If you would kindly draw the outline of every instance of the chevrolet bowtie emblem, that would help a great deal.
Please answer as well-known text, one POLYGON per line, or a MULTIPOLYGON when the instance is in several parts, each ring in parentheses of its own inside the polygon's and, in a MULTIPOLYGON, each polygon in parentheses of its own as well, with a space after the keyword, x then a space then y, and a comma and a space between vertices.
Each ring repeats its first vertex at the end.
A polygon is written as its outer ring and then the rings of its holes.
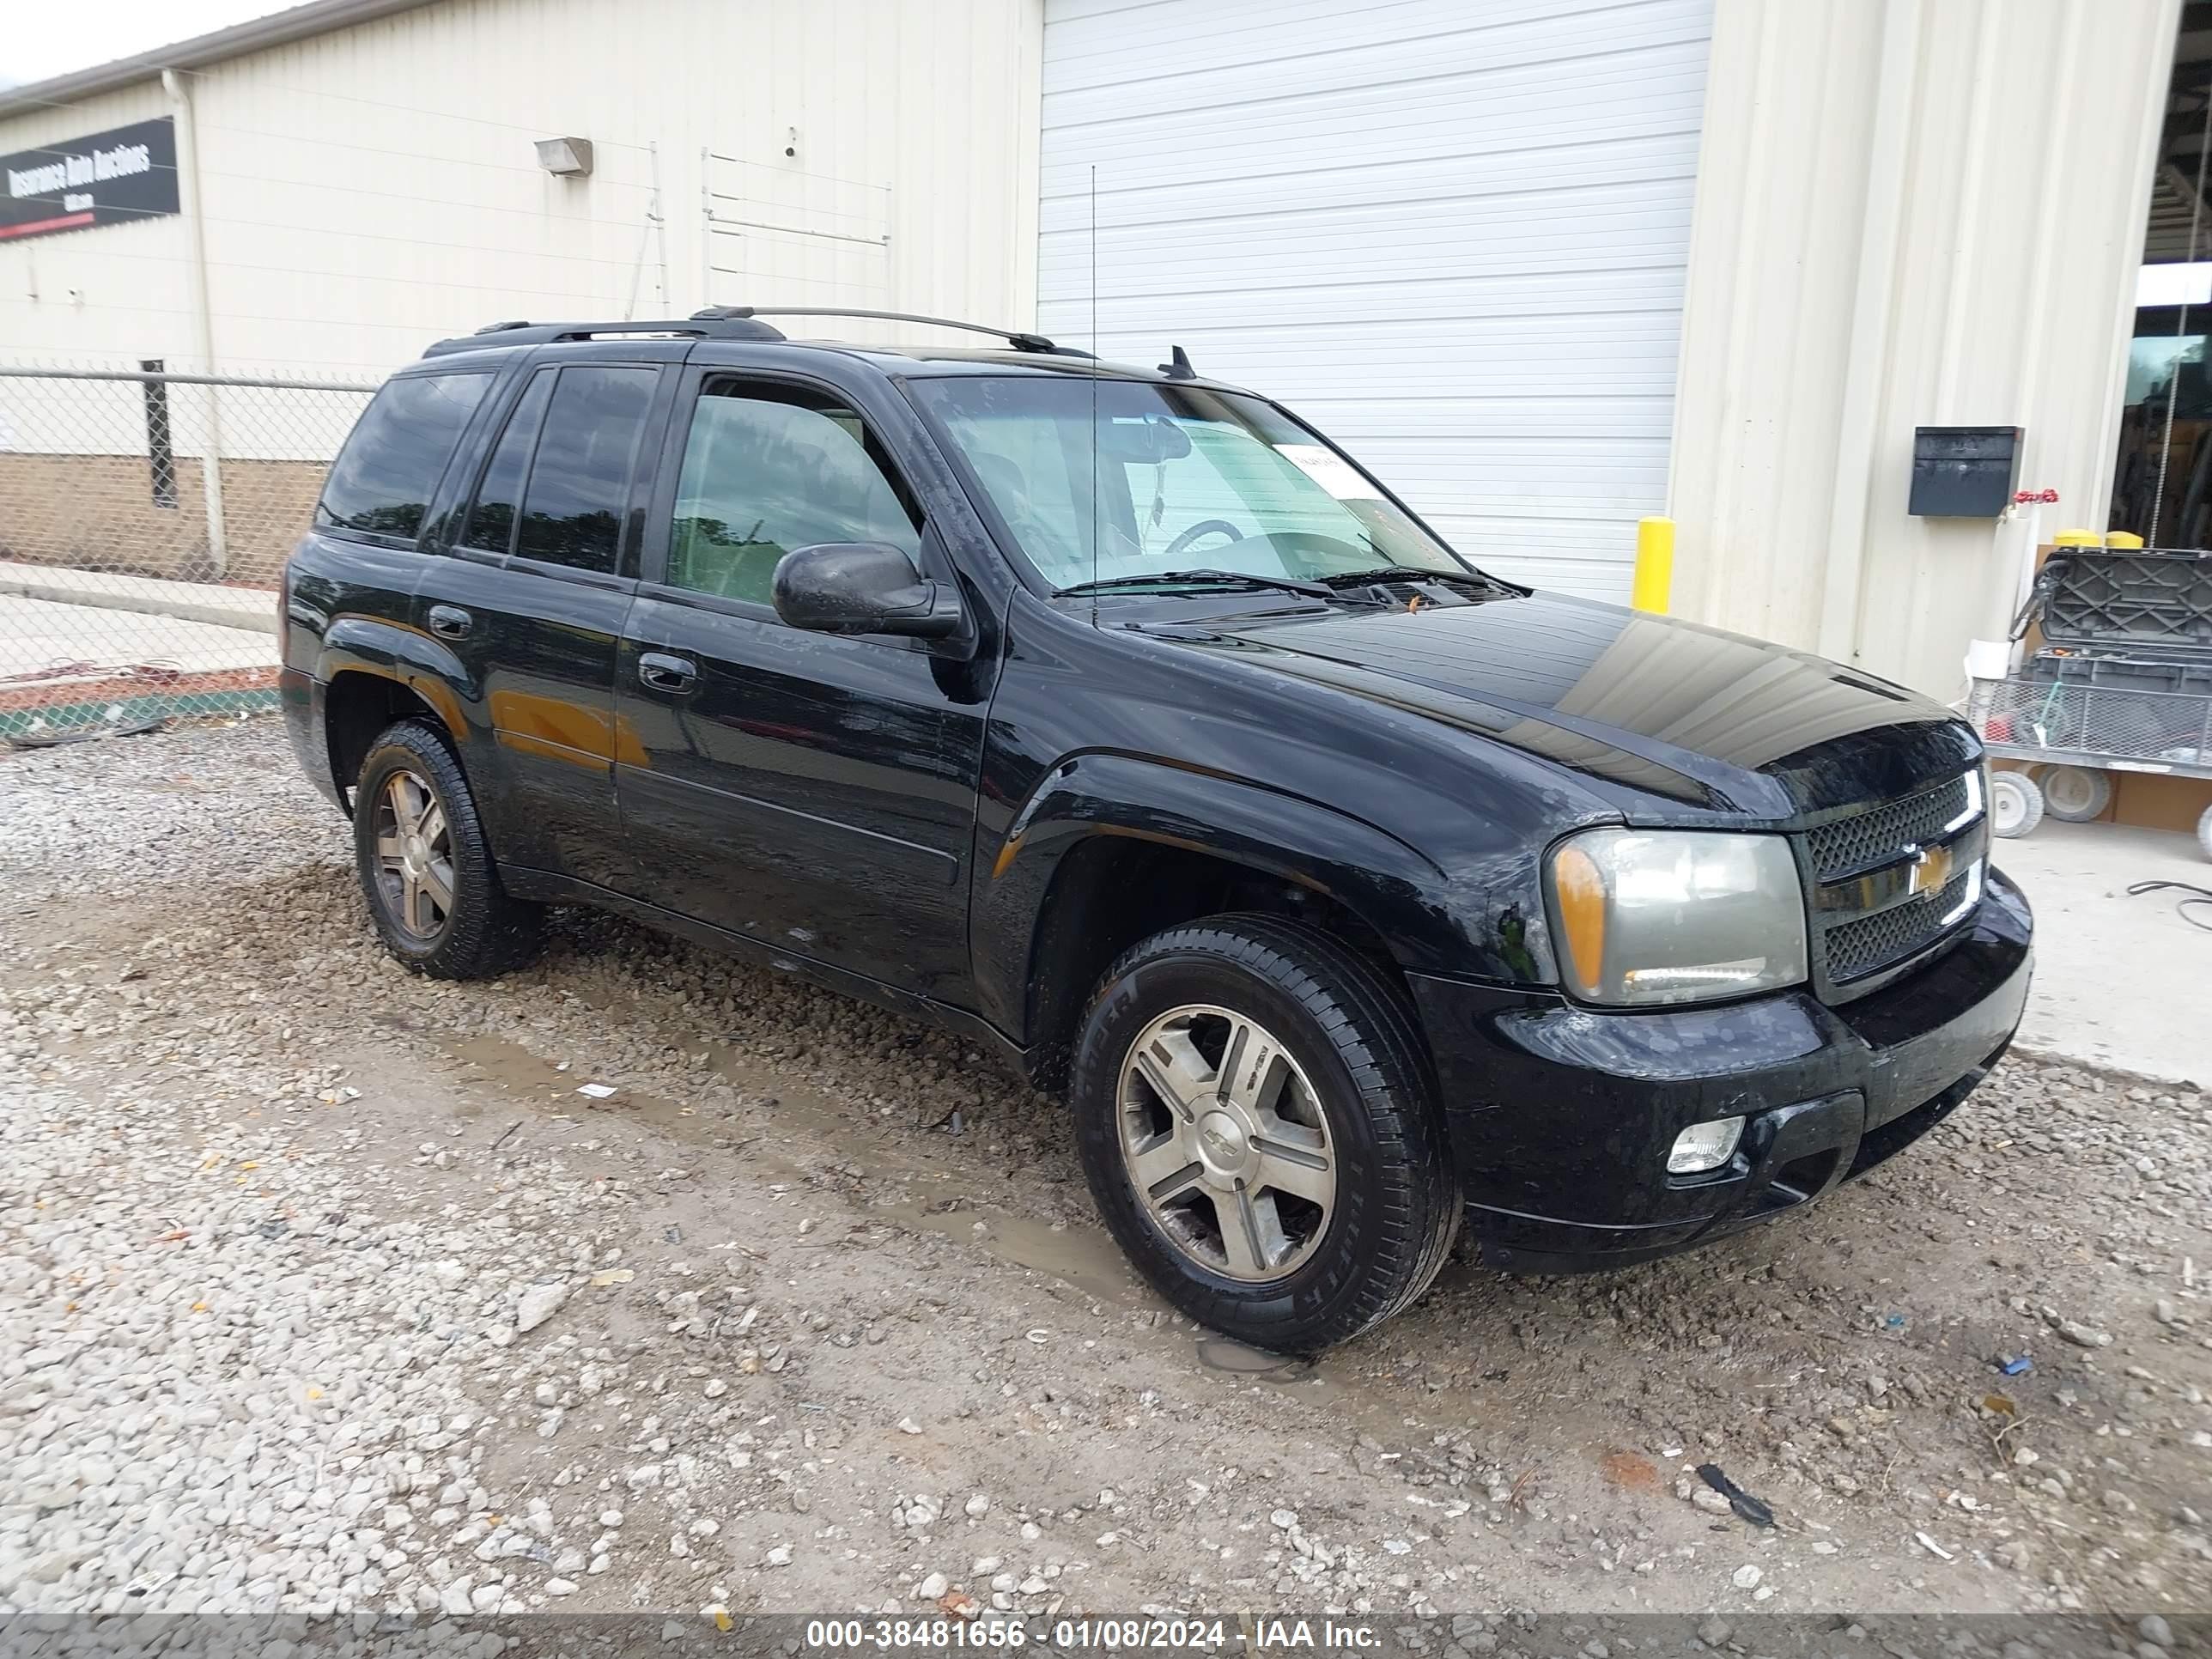
POLYGON ((1908 880, 1908 894, 1916 897, 1937 894, 1949 883, 1954 860, 1952 850, 1947 847, 1916 849, 1908 880))

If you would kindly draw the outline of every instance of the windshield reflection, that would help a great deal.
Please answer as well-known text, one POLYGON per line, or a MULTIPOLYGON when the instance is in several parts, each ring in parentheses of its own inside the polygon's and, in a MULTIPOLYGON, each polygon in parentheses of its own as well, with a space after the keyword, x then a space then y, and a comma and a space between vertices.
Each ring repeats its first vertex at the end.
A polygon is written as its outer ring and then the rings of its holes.
POLYGON ((1053 376, 963 376, 911 382, 911 389, 960 448, 1024 557, 1056 589, 1202 570, 1308 581, 1394 567, 1466 576, 1472 568, 1383 495, 1378 485, 1310 431, 1260 398, 1207 389, 1154 383, 1053 376))

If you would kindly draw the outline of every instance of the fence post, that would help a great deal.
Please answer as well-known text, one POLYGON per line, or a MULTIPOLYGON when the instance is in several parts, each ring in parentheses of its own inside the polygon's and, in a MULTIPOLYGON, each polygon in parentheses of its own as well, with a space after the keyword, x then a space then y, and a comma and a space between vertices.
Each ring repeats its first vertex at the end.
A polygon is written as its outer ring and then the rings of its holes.
MULTIPOLYGON (((191 252, 189 272, 198 351, 204 373, 211 377, 220 373, 214 346, 202 194, 198 171, 196 114, 189 87, 182 75, 166 68, 161 74, 162 86, 179 111, 179 174, 189 214, 188 223, 191 252)), ((210 382, 204 387, 205 423, 202 461, 202 489, 210 561, 214 576, 220 580, 228 573, 222 482, 222 412, 219 387, 210 382)))
POLYGON ((210 386, 204 388, 206 397, 206 439, 202 463, 203 495, 210 561, 214 576, 219 580, 228 575, 228 563, 226 541, 221 459, 222 430, 218 387, 210 386))

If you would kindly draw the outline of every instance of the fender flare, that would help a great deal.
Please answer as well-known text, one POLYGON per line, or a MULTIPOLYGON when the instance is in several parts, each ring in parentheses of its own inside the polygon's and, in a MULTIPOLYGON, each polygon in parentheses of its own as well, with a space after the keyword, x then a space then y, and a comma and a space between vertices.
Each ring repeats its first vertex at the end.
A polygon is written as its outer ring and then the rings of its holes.
POLYGON ((1336 807, 1208 769, 1115 751, 1089 751, 1064 758, 1045 772, 996 848, 980 848, 971 909, 971 942, 982 1010, 994 1023, 1030 1043, 1039 988, 1048 975, 1048 937, 1056 879, 1074 849, 1105 836, 1147 841, 1199 854, 1281 879, 1338 902, 1376 931, 1401 967, 1416 971, 1466 971, 1474 951, 1462 926, 1438 898, 1451 884, 1447 872, 1406 841, 1336 807))
POLYGON ((322 635, 313 668, 314 678, 327 688, 345 672, 362 672, 399 683, 422 699, 438 716, 456 745, 467 740, 469 724, 463 696, 475 700, 475 679, 461 659, 428 634, 387 619, 349 615, 331 621, 322 635))

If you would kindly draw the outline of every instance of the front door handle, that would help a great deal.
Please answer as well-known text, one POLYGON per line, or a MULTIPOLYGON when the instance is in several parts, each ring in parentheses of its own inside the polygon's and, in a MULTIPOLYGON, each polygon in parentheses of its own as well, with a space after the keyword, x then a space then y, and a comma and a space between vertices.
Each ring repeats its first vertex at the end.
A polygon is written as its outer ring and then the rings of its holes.
POLYGON ((647 652, 641 654, 637 665, 639 679, 648 687, 666 692, 681 693, 691 689, 699 677, 696 665, 689 659, 658 652, 647 652))
POLYGON ((472 626, 473 617, 466 610, 446 605, 434 605, 428 611, 427 618, 430 631, 440 637, 454 640, 466 638, 472 626))

